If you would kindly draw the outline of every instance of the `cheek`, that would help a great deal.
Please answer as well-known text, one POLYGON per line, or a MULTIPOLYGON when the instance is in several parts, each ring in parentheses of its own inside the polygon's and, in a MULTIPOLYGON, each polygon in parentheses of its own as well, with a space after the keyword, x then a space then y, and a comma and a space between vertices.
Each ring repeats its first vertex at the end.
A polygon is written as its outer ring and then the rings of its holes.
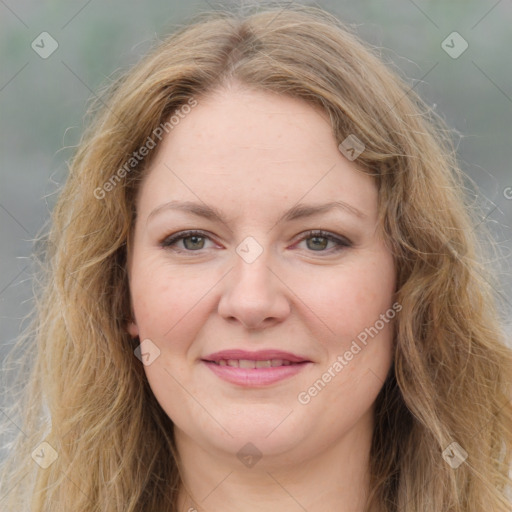
POLYGON ((392 306, 395 287, 395 273, 391 257, 386 254, 377 259, 363 260, 357 260, 343 268, 336 269, 331 272, 316 273, 314 279, 307 281, 307 288, 303 292, 304 302, 323 322, 327 326, 337 342, 353 338, 380 319, 380 315, 385 314, 392 306))
POLYGON ((318 341, 323 340, 326 356, 315 375, 302 390, 298 403, 305 405, 313 417, 326 416, 326 408, 330 411, 328 420, 332 426, 331 435, 336 435, 337 430, 348 428, 357 421, 372 405, 383 385, 393 360, 393 339, 394 319, 398 314, 393 307, 395 286, 395 275, 392 261, 386 257, 372 263, 358 264, 317 281, 308 294, 311 306, 332 332, 326 337, 317 336, 318 341))
POLYGON ((135 259, 130 284, 131 297, 136 320, 142 337, 159 339, 163 341, 167 337, 177 337, 170 334, 190 323, 191 316, 197 317, 207 300, 207 294, 215 285, 215 276, 198 276, 196 270, 190 268, 171 266, 160 258, 158 262, 156 258, 135 259))

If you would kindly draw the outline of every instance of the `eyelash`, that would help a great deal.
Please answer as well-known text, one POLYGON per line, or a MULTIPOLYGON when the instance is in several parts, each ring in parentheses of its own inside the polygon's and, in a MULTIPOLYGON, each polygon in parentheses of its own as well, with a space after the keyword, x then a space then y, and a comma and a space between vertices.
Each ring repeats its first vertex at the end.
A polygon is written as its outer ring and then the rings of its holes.
MULTIPOLYGON (((309 252, 326 253, 330 254, 335 253, 352 246, 352 242, 348 239, 336 236, 328 232, 321 230, 309 230, 303 234, 305 235, 296 243, 299 243, 310 238, 325 238, 330 241, 335 242, 337 246, 329 250, 313 251, 309 252)), ((160 246, 165 249, 169 249, 181 253, 200 253, 202 249, 195 250, 179 249, 172 246, 179 241, 193 236, 197 236, 210 240, 211 238, 204 232, 196 230, 188 230, 186 231, 179 232, 167 237, 160 242, 160 246)))

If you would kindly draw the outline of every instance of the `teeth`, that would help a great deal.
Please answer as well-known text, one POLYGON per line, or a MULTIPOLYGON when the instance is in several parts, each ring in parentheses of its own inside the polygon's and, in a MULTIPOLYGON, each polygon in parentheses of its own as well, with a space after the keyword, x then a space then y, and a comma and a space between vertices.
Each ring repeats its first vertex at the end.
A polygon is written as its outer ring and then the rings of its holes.
POLYGON ((288 366, 295 363, 293 363, 291 361, 279 359, 265 360, 243 360, 245 359, 238 360, 231 359, 227 360, 220 360, 215 363, 221 366, 225 366, 245 368, 253 369, 260 368, 264 368, 284 366, 288 366))
POLYGON ((256 368, 256 361, 254 360, 239 360, 239 367, 242 368, 256 368))

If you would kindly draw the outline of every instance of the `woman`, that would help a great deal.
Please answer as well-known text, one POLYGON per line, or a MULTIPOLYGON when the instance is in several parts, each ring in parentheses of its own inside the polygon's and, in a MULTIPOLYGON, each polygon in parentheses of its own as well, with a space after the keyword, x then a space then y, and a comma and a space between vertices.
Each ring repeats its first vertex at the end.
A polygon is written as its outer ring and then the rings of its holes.
POLYGON ((47 272, 41 293, 34 335, 37 351, 25 397, 20 435, 3 472, 2 510, 61 511, 293 510, 479 512, 509 510, 512 421, 510 394, 512 355, 501 330, 488 274, 483 268, 471 217, 464 204, 462 176, 441 125, 419 98, 338 20, 317 8, 295 6, 262 10, 242 19, 226 13, 205 16, 174 34, 114 84, 79 147, 53 217, 46 250, 47 272))

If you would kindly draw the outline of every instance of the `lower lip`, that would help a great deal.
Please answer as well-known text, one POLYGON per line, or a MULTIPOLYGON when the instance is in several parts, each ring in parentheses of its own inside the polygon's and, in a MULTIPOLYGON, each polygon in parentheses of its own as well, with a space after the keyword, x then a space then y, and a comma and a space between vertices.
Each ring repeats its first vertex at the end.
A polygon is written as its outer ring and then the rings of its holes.
POLYGON ((312 363, 308 362, 300 363, 286 366, 258 368, 243 368, 227 366, 223 366, 207 361, 202 362, 211 369, 217 376, 226 381, 244 387, 258 387, 272 384, 290 377, 297 374, 302 371, 312 363))

